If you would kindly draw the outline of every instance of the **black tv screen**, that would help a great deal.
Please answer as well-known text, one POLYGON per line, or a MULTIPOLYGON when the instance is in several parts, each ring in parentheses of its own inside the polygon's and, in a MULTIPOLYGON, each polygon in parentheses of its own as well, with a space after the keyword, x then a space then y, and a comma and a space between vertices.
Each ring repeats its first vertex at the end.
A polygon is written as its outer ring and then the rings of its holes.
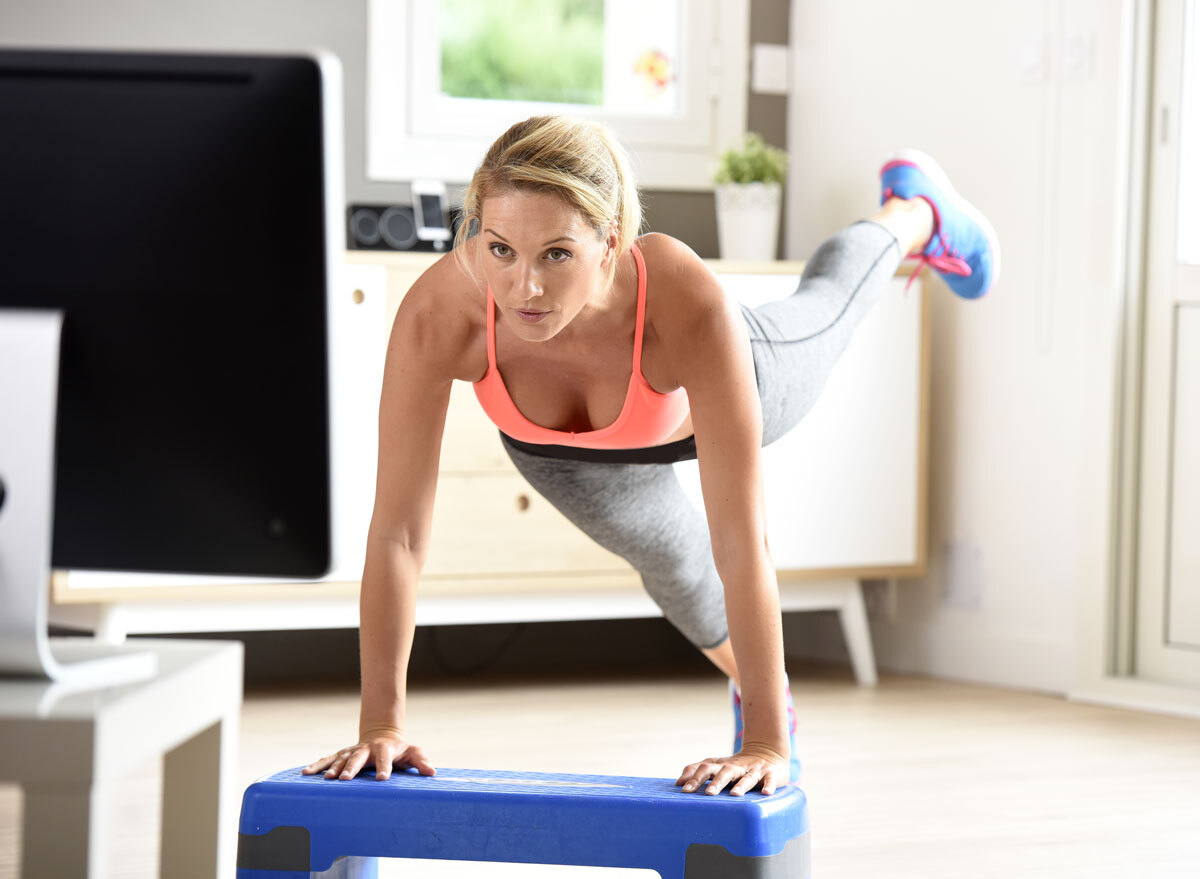
POLYGON ((208 56, 0 50, 0 316, 4 309, 60 309, 64 315, 59 379, 52 564, 66 568, 310 577, 325 573, 330 556, 327 300, 327 191, 320 65, 312 58, 208 56))

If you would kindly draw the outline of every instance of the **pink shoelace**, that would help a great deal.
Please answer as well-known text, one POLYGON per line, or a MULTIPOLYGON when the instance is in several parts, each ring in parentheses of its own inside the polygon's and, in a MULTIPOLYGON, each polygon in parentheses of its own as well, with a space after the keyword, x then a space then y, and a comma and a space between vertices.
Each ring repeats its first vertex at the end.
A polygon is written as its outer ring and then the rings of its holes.
POLYGON ((931 254, 921 253, 909 254, 908 258, 915 258, 919 264, 913 271, 905 288, 906 292, 925 265, 941 273, 968 276, 972 275, 972 270, 968 263, 938 235, 939 249, 931 254))
MULTIPOLYGON (((906 293, 924 267, 928 266, 941 273, 968 276, 972 274, 971 267, 949 244, 936 229, 933 236, 939 240, 938 249, 933 253, 927 254, 923 251, 928 247, 928 243, 920 252, 910 253, 905 258, 917 259, 918 265, 913 271, 904 289, 906 293)), ((935 205, 929 202, 935 213, 935 223, 940 226, 940 217, 935 205)), ((889 187, 884 192, 884 200, 893 197, 893 190, 889 187)))

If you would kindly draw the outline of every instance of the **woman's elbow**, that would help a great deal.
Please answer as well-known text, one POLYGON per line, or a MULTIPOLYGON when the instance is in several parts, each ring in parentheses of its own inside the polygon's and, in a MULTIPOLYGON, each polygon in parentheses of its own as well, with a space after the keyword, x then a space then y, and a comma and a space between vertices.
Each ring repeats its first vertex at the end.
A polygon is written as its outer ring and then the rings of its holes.
POLYGON ((760 539, 722 543, 713 542, 714 563, 720 576, 724 579, 732 578, 737 579, 754 574, 764 567, 773 569, 774 566, 767 537, 764 533, 760 539))

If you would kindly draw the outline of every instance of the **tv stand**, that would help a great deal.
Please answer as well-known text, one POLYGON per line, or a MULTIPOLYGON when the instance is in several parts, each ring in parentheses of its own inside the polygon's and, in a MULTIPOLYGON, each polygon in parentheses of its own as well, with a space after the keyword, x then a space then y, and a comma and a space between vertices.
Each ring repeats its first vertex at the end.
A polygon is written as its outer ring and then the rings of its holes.
POLYGON ((3 487, 3 501, 0 505, 0 676, 35 677, 80 687, 109 685, 147 678, 156 671, 153 654, 101 650, 93 646, 81 648, 77 641, 48 638, 48 621, 56 409, 59 355, 63 315, 60 311, 0 309, 0 415, 5 426, 0 433, 0 483, 3 487))

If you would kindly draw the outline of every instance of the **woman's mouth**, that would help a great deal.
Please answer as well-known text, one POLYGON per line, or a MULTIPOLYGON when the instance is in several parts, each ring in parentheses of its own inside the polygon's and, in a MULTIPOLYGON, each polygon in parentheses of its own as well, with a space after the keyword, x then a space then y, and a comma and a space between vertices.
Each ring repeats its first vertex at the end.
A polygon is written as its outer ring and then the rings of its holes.
POLYGON ((516 314, 524 321, 530 323, 535 323, 541 320, 550 312, 547 311, 523 310, 517 309, 516 314))

